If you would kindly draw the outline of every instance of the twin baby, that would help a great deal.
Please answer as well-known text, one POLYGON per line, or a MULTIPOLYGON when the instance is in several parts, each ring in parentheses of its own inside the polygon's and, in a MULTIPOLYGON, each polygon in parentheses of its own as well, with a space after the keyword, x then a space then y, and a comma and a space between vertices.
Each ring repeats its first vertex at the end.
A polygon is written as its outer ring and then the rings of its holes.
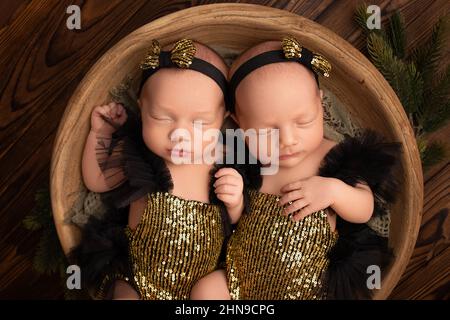
MULTIPOLYGON (((359 139, 349 137, 340 144, 325 138, 322 102, 323 93, 319 86, 319 76, 329 77, 331 66, 324 57, 305 48, 293 37, 286 37, 280 41, 267 41, 250 48, 240 55, 229 68, 215 51, 200 43, 185 39, 163 48, 155 40, 140 66, 142 73, 137 112, 128 106, 115 103, 94 107, 91 117, 91 129, 86 142, 82 163, 82 172, 85 185, 92 191, 104 193, 114 209, 103 219, 116 219, 120 209, 127 212, 127 225, 115 230, 113 235, 126 240, 126 259, 113 275, 104 271, 101 292, 115 299, 310 299, 367 297, 364 279, 355 274, 359 269, 348 269, 350 274, 338 275, 340 252, 345 251, 347 260, 355 260, 354 264, 379 263, 387 250, 386 242, 368 229, 365 224, 378 209, 376 203, 385 190, 380 190, 381 178, 368 174, 366 166, 374 165, 388 174, 395 162, 394 145, 385 142, 373 132, 368 132, 359 139), (218 136, 227 115, 231 117, 240 129, 257 133, 251 137, 245 136, 246 147, 250 155, 258 160, 256 164, 209 163, 200 158, 207 152, 218 159, 231 150, 218 144, 216 135, 193 143, 193 136, 214 129, 218 136), (341 229, 348 243, 349 226, 354 226, 370 235, 372 243, 370 257, 347 251, 345 244, 340 243, 341 229), (261 174, 262 170, 275 164, 278 169, 270 174, 261 174), (378 154, 367 162, 367 156, 376 149, 378 154)), ((118 263, 112 257, 108 265, 118 263)), ((351 243, 354 248, 365 244, 351 243)))

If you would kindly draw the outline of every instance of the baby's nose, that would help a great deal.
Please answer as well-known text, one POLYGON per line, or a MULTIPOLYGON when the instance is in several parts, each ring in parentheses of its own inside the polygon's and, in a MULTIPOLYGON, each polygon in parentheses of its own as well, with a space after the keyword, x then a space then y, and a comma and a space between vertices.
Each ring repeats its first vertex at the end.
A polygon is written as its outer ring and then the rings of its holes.
POLYGON ((298 143, 297 138, 293 129, 294 128, 288 127, 282 128, 279 130, 280 148, 288 147, 294 145, 298 143))

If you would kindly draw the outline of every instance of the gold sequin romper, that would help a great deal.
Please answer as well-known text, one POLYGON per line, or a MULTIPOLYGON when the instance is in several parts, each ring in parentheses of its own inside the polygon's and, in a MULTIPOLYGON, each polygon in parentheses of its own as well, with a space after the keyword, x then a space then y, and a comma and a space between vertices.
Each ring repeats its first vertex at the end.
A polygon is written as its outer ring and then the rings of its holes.
POLYGON ((134 277, 134 284, 142 299, 188 299, 193 286, 200 278, 218 268, 219 258, 224 239, 219 206, 192 200, 185 200, 168 193, 158 192, 148 195, 148 203, 141 220, 135 230, 128 229, 130 261, 134 277))
POLYGON ((298 222, 294 222, 287 217, 281 215, 283 209, 278 204, 278 196, 250 190, 250 212, 242 216, 227 246, 227 277, 228 285, 232 299, 321 299, 318 293, 322 285, 321 278, 329 263, 327 255, 336 242, 338 237, 336 232, 332 232, 327 217, 326 210, 321 210, 310 215, 298 222))

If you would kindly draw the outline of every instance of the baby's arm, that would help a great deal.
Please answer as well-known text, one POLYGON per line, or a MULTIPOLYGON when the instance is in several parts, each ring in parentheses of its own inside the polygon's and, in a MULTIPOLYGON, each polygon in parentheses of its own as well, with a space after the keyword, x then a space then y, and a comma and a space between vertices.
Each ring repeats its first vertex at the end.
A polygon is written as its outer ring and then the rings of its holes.
MULTIPOLYGON (((101 149, 106 150, 111 142, 112 135, 116 129, 103 119, 107 118, 118 126, 123 125, 127 117, 125 110, 121 105, 114 103, 109 103, 111 104, 95 107, 91 115, 91 128, 86 141, 82 161, 82 172, 83 180, 87 188, 94 192, 104 192, 110 190, 113 183, 107 183, 107 179, 101 169, 99 165, 96 152, 99 145, 101 145, 101 149)), ((117 181, 123 181, 123 174, 118 170, 113 179, 117 181)))
POLYGON ((293 214, 293 219, 297 221, 314 212, 330 207, 344 220, 354 223, 365 223, 371 218, 374 208, 374 198, 371 190, 367 185, 359 184, 353 187, 338 179, 319 176, 314 176, 287 185, 280 190, 284 194, 278 203, 282 206, 288 204, 284 211, 286 215, 293 214))
POLYGON ((330 207, 343 219, 352 223, 366 223, 372 216, 374 209, 374 199, 373 194, 369 186, 360 183, 353 187, 338 179, 334 178, 329 178, 330 180, 331 193, 333 193, 332 199, 334 200, 330 207))
POLYGON ((235 169, 231 168, 221 168, 215 175, 216 181, 214 184, 215 192, 218 199, 222 201, 227 209, 230 219, 232 224, 235 224, 239 219, 244 209, 243 185, 243 181, 242 177, 235 169))

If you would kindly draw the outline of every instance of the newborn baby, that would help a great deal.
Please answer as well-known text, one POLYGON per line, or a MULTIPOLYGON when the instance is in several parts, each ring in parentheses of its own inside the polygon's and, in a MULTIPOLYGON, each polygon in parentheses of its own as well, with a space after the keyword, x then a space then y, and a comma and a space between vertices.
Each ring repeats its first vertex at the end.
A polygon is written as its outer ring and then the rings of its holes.
MULTIPOLYGON (((196 280, 217 269, 228 222, 236 221, 243 208, 242 179, 235 169, 227 168, 215 170, 214 164, 204 161, 205 150, 212 142, 204 139, 197 143, 193 140, 196 134, 203 138, 205 131, 212 129, 218 133, 225 116, 226 65, 213 50, 202 44, 183 39, 162 51, 157 42, 153 41, 150 51, 141 65, 142 78, 138 103, 140 114, 134 114, 131 108, 114 103, 94 108, 91 119, 91 130, 87 139, 83 156, 82 171, 85 184, 92 191, 106 193, 105 198, 117 208, 129 208, 128 223, 124 235, 115 227, 116 238, 99 241, 99 235, 90 237, 85 231, 81 246, 89 250, 124 237, 127 242, 124 267, 114 273, 106 271, 119 264, 114 260, 101 261, 101 254, 86 257, 82 255, 82 270, 91 279, 103 278, 98 295, 102 297, 109 291, 114 299, 187 299, 196 280), (221 205, 212 204, 212 195, 221 201, 221 205), (109 290, 108 284, 114 281, 115 286, 109 290), (104 270, 98 271, 98 265, 105 266, 104 270), (210 190, 213 182, 216 188, 210 190)), ((99 233, 106 228, 102 223, 94 221, 86 230, 99 233)), ((113 210, 104 220, 113 219, 120 213, 113 210)), ((98 252, 109 252, 104 248, 99 248, 98 252)))
POLYGON ((275 154, 278 171, 273 174, 261 176, 250 192, 250 211, 241 217, 227 247, 226 270, 218 270, 203 278, 193 289, 192 297, 200 299, 290 299, 364 298, 369 296, 365 278, 367 266, 375 264, 384 267, 387 254, 387 242, 369 229, 365 224, 374 213, 383 214, 381 206, 373 202, 385 203, 392 200, 392 168, 396 161, 397 145, 385 143, 373 132, 365 132, 360 139, 348 138, 339 144, 324 137, 322 98, 323 94, 318 85, 318 75, 329 76, 331 67, 325 58, 301 46, 295 38, 290 37, 280 41, 264 42, 244 52, 235 62, 230 71, 231 116, 243 131, 251 129, 256 130, 256 137, 246 136, 246 142, 251 153, 263 167, 274 164, 266 162, 275 154))

